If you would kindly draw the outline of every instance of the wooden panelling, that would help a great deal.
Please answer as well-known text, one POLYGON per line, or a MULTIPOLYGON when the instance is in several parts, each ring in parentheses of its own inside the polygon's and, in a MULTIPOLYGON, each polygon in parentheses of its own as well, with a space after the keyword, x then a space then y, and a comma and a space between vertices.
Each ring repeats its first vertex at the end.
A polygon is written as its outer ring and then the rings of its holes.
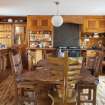
POLYGON ((83 24, 83 16, 63 16, 64 22, 65 23, 72 23, 79 24, 83 24))

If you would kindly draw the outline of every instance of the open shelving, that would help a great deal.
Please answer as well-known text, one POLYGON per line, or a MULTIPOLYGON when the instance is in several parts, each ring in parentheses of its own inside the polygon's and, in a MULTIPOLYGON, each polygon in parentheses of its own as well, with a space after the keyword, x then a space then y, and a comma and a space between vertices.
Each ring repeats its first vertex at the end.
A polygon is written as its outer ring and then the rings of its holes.
POLYGON ((50 31, 40 31, 36 32, 30 32, 29 35, 29 46, 31 47, 44 48, 49 48, 53 47, 52 39, 53 41, 52 36, 52 32, 50 31))

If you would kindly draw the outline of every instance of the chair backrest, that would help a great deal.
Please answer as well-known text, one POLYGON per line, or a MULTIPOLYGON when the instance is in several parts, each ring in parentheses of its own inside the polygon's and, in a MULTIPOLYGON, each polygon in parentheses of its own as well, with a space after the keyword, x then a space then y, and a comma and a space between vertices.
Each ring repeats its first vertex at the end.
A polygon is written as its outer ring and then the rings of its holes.
POLYGON ((90 70, 94 69, 94 65, 96 61, 96 56, 94 57, 86 57, 85 67, 87 70, 91 69, 90 70))
POLYGON ((10 59, 12 71, 13 69, 17 75, 22 73, 23 72, 23 68, 22 63, 21 54, 19 53, 13 54, 12 52, 8 55, 10 55, 10 59))
POLYGON ((102 74, 102 62, 104 58, 103 52, 101 52, 96 58, 96 60, 94 66, 94 76, 99 76, 99 74, 102 74))
POLYGON ((85 63, 86 61, 85 65, 85 69, 88 70, 90 69, 92 74, 95 76, 98 75, 102 68, 102 64, 103 56, 102 51, 100 52, 96 55, 91 57, 92 56, 86 56, 86 60, 85 63))
MULTIPOLYGON (((68 59, 69 65, 69 69, 67 73, 67 96, 69 99, 73 99, 71 98, 75 96, 75 93, 74 95, 76 85, 79 79, 80 71, 82 67, 82 62, 83 58, 81 57, 69 57, 69 61, 68 59)), ((74 100, 75 102, 75 99, 74 100)))
POLYGON ((75 85, 78 81, 78 76, 80 75, 80 71, 82 67, 82 65, 83 57, 70 57, 68 61, 69 62, 69 66, 68 77, 68 81, 70 85, 75 85))

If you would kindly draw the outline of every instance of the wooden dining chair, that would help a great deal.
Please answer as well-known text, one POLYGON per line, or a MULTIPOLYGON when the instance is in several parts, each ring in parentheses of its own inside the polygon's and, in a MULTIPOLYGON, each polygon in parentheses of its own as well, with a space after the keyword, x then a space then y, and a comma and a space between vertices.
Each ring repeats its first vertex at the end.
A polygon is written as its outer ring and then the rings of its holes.
POLYGON ((68 95, 67 93, 68 99, 68 103, 76 103, 76 90, 77 84, 79 80, 79 77, 82 66, 82 62, 83 58, 81 57, 69 57, 68 60, 69 64, 69 68, 67 74, 67 91, 68 95))
POLYGON ((102 52, 98 53, 97 55, 93 56, 86 56, 86 59, 84 68, 85 70, 89 70, 90 71, 92 75, 96 76, 100 76, 98 75, 102 74, 102 64, 103 56, 102 52))
POLYGON ((65 52, 65 56, 63 57, 57 57, 47 56, 48 63, 52 64, 53 65, 53 69, 56 70, 60 70, 63 74, 62 81, 59 81, 58 85, 57 83, 56 85, 58 93, 58 98, 56 97, 54 97, 53 101, 54 99, 54 105, 60 103, 64 104, 65 105, 66 104, 67 90, 66 91, 67 87, 67 72, 69 68, 68 64, 69 66, 68 61, 68 56, 67 52, 65 52))
POLYGON ((94 73, 95 76, 98 76, 103 74, 102 67, 102 62, 104 59, 104 55, 103 51, 100 51, 99 55, 96 57, 96 61, 94 67, 95 72, 94 73))
MULTIPOLYGON (((24 105, 25 102, 31 102, 35 104, 33 105, 36 105, 37 101, 36 95, 37 97, 36 92, 38 89, 36 86, 35 82, 33 82, 22 80, 22 78, 21 74, 25 72, 22 65, 22 62, 20 53, 18 52, 14 54, 12 51, 10 54, 11 67, 13 71, 15 71, 16 78, 17 82, 18 93, 19 99, 21 105, 24 105), (30 96, 31 93, 32 96, 30 96)), ((27 69, 26 73, 28 71, 27 69)))
POLYGON ((82 66, 84 66, 81 71, 82 74, 83 72, 84 78, 82 80, 78 81, 77 88, 77 105, 85 104, 89 104, 89 103, 93 105, 96 105, 96 93, 98 78, 98 73, 100 69, 100 66, 101 60, 99 55, 92 55, 90 56, 86 56, 85 65, 82 66))
POLYGON ((63 71, 63 80, 60 82, 62 83, 57 85, 57 89, 59 93, 59 97, 62 98, 64 104, 67 104, 76 103, 76 97, 77 96, 73 97, 74 96, 73 94, 75 93, 73 93, 75 90, 75 86, 78 81, 78 78, 80 73, 81 65, 83 64, 78 64, 80 63, 76 61, 74 62, 75 61, 71 62, 73 61, 68 57, 68 53, 66 52, 65 51, 64 57, 51 57, 51 56, 49 57, 48 55, 47 59, 49 63, 54 64, 55 68, 55 70, 61 70, 62 73, 63 71))

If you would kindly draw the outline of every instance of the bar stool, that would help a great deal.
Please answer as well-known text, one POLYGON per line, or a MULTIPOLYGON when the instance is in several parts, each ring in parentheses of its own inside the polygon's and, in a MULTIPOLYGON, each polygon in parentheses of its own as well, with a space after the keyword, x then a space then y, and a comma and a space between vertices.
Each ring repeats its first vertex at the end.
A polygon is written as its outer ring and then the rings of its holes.
POLYGON ((83 82, 78 82, 77 88, 78 90, 77 103, 77 105, 81 105, 81 103, 91 103, 92 105, 96 105, 96 87, 97 87, 95 83, 83 82))

